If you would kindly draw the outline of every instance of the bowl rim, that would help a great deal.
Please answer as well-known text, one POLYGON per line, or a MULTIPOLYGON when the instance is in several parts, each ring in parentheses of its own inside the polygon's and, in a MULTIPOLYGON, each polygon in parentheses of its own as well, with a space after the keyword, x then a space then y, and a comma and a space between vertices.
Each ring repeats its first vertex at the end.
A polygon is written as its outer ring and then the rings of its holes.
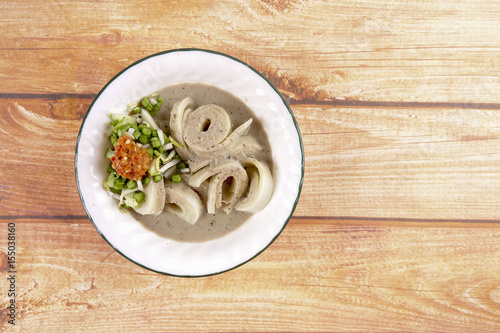
POLYGON ((175 277, 194 278, 212 276, 220 274, 237 268, 253 260, 263 252, 280 236, 292 217, 298 203, 302 189, 304 179, 305 163, 305 158, 302 138, 298 124, 290 107, 285 99, 275 86, 261 73, 251 66, 239 59, 230 55, 217 51, 199 48, 177 48, 154 53, 140 59, 127 66, 111 78, 103 87, 94 98, 87 110, 81 123, 76 142, 75 151, 75 177, 80 199, 87 216, 96 230, 109 246, 123 257, 135 264, 150 271, 164 275, 175 277), (178 274, 169 273, 151 268, 130 258, 113 245, 100 230, 94 222, 92 216, 87 208, 80 186, 78 174, 78 149, 84 125, 88 116, 94 105, 101 95, 108 87, 115 80, 131 68, 151 58, 171 53, 180 52, 192 52, 192 51, 209 53, 224 57, 237 62, 251 70, 263 79, 275 92, 281 99, 288 111, 290 115, 298 135, 301 157, 301 171, 297 194, 289 214, 280 230, 276 234, 270 241, 270 242, 252 256, 238 264, 223 270, 200 275, 178 274))

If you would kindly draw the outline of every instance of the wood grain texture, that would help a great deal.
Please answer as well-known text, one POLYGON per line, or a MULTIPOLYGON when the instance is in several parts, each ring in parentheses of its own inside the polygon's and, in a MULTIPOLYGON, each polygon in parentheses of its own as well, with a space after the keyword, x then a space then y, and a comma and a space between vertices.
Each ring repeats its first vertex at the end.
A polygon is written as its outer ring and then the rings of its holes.
MULTIPOLYGON (((292 108, 303 135, 306 158, 306 172, 302 197, 296 211, 298 216, 323 216, 466 220, 498 220, 500 191, 500 111, 490 110, 431 109, 339 108, 298 105, 292 108)), ((48 100, 0 100, 0 139, 4 144, 0 149, 3 158, 0 162, 0 194, 1 202, 0 215, 14 216, 19 215, 84 215, 78 194, 74 189, 74 150, 81 119, 91 101, 78 99, 48 100), (19 167, 29 171, 19 180, 19 167)))
POLYGON ((346 1, 298 0, 284 2, 276 1, 146 1, 126 2, 76 1, 67 6, 63 2, 47 1, 3 1, 1 7, 0 26, 4 32, 0 45, 2 52, 0 63, 0 93, 95 93, 122 68, 151 53, 182 47, 207 48, 228 53, 245 61, 264 73, 288 96, 295 99, 328 101, 345 100, 422 102, 499 103, 500 81, 500 34, 494 33, 500 29, 498 1, 453 1, 437 4, 433 1, 387 1, 382 4, 368 0, 346 1), (28 84, 34 73, 45 73, 35 84, 28 84))
MULTIPOLYGON (((500 191, 500 111, 488 110, 393 108, 336 108, 321 106, 296 105, 292 107, 303 136, 306 159, 306 170, 302 196, 296 211, 297 216, 319 216, 463 220, 498 220, 500 191)), ((0 100, 0 139, 4 144, 0 149, 0 181, 1 215, 13 216, 60 215, 84 215, 77 192, 69 184, 74 184, 74 150, 81 119, 91 101, 76 99, 48 100, 0 100), (19 165, 29 170, 20 180, 19 165)))
POLYGON ((7 0, 0 2, 0 259, 0 332, 438 332, 500 332, 500 232, 498 228, 500 200, 500 33, 500 1, 442 1, 300 0, 74 1, 7 0), (295 214, 279 238, 263 253, 242 267, 216 276, 192 279, 171 277, 150 272, 123 258, 99 236, 86 216, 78 196, 74 174, 74 152, 79 128, 92 99, 115 74, 136 60, 156 52, 183 47, 205 48, 230 54, 258 69, 277 87, 291 105, 303 136, 306 159, 304 186, 295 214), (7 323, 6 237, 8 223, 16 223, 18 310, 16 327, 7 323))
MULTIPOLYGON (((294 219, 269 249, 253 261, 235 270, 211 277, 187 279, 159 275, 136 266, 119 255, 102 240, 88 221, 64 220, 42 224, 25 221, 17 224, 18 243, 19 323, 18 331, 27 332, 36 326, 38 332, 110 332, 120 327, 120 332, 146 331, 151 332, 248 331, 262 332, 277 331, 329 331, 496 332, 500 327, 500 247, 498 230, 486 228, 425 228, 342 225, 329 220, 319 221, 294 219)), ((0 311, 4 311, 6 303, 2 299, 0 311)), ((7 223, 1 223, 0 228, 5 231, 7 223)))
POLYGON ((304 106, 293 108, 303 134, 306 158, 306 169, 303 205, 299 214, 310 215, 425 218, 434 219, 486 219, 497 220, 499 214, 500 178, 494 175, 500 173, 500 156, 498 149, 500 142, 500 112, 488 110, 430 109, 339 108, 304 106))
POLYGON ((79 200, 78 194, 75 190, 76 185, 74 163, 76 141, 81 121, 81 117, 90 101, 82 103, 80 101, 68 100, 62 105, 56 101, 44 100, 32 100, 22 101, 0 100, 0 153, 2 157, 0 161, 0 215, 17 216, 22 215, 26 216, 63 215, 85 214, 79 200))

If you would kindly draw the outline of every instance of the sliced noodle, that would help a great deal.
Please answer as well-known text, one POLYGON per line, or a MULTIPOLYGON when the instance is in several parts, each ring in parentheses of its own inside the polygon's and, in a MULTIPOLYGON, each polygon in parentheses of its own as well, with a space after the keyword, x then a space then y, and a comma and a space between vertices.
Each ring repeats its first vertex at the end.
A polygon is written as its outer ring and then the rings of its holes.
POLYGON ((222 209, 227 213, 229 213, 234 205, 245 191, 248 185, 248 176, 241 164, 236 161, 228 161, 228 162, 212 167, 206 167, 195 174, 189 179, 189 185, 193 187, 198 187, 206 180, 211 177, 209 184, 207 196, 207 213, 214 214, 216 208, 222 209), (225 188, 224 183, 232 178, 229 188, 225 188))
POLYGON ((145 215, 153 214, 156 215, 160 214, 163 210, 165 205, 165 189, 163 180, 159 182, 150 181, 144 188, 145 199, 138 208, 135 208, 135 211, 140 214, 145 215))
POLYGON ((203 205, 200 198, 196 192, 188 186, 182 183, 166 182, 165 185, 166 202, 165 209, 170 212, 176 215, 191 225, 197 222, 203 211, 203 205))
POLYGON ((176 150, 181 158, 184 160, 187 160, 192 156, 187 148, 183 138, 183 124, 186 114, 190 112, 194 107, 194 103, 192 99, 186 96, 186 98, 174 104, 171 112, 169 124, 170 128, 171 136, 176 142, 183 146, 182 148, 176 146, 176 150))
POLYGON ((248 158, 243 162, 243 166, 245 166, 250 179, 250 183, 247 195, 236 205, 235 210, 256 213, 263 209, 268 203, 272 195, 273 189, 274 187, 272 175, 266 163, 257 160, 253 158, 248 158))

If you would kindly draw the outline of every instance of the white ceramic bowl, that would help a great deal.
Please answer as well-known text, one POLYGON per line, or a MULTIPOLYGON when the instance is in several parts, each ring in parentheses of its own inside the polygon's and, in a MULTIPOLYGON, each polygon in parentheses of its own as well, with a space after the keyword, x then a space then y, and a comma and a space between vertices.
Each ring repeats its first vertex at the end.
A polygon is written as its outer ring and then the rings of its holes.
POLYGON ((138 61, 117 74, 99 93, 91 105, 83 121, 77 141, 75 159, 77 185, 82 203, 90 219, 101 236, 118 252, 136 264, 159 273, 188 277, 212 275, 235 268, 252 259, 264 250, 277 238, 291 217, 299 198, 304 174, 304 160, 303 147, 298 126, 289 107, 273 85, 259 72, 239 60, 217 52, 195 49, 180 49, 158 53, 138 61), (129 103, 164 87, 180 83, 204 83, 218 87, 231 93, 246 103, 262 123, 272 147, 274 190, 271 200, 264 210, 254 215, 239 228, 218 239, 199 243, 184 243, 163 238, 150 231, 128 214, 123 214, 118 210, 116 201, 102 189, 108 163, 104 157, 105 146, 108 140, 103 133, 109 121, 109 112, 123 111, 129 103))

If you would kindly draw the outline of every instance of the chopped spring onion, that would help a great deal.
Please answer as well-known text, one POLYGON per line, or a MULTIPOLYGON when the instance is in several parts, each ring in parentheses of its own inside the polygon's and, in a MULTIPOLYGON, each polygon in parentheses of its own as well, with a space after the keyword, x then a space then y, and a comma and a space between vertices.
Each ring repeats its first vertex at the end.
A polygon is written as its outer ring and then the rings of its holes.
POLYGON ((145 199, 145 194, 143 192, 139 191, 135 193, 134 192, 133 198, 139 203, 145 199))
POLYGON ((156 182, 160 182, 162 180, 162 176, 160 175, 155 175, 153 178, 154 181, 156 182))
POLYGON ((141 101, 142 106, 146 108, 150 105, 150 100, 148 99, 150 98, 144 97, 141 101))
POLYGON ((150 181, 150 177, 146 177, 142 179, 141 182, 142 184, 146 186, 147 185, 148 185, 150 181))
POLYGON ((189 173, 190 172, 190 168, 184 168, 179 171, 182 173, 189 173))
POLYGON ((116 146, 118 140, 118 136, 117 138, 116 134, 113 133, 110 137, 110 140, 114 148, 114 146, 116 146))
POLYGON ((153 157, 153 152, 154 152, 153 148, 148 146, 146 149, 147 153, 150 157, 153 157))
POLYGON ((147 136, 143 135, 142 134, 139 138, 139 140, 142 144, 146 144, 148 143, 148 139, 147 136))
POLYGON ((123 177, 119 177, 121 178, 118 178, 113 181, 113 185, 112 187, 117 190, 122 190, 125 185, 125 179, 123 177))
POLYGON ((137 106, 133 108, 132 111, 133 113, 137 114, 141 112, 141 108, 138 106, 137 106))
POLYGON ((177 166, 178 169, 182 169, 186 168, 186 167, 185 163, 181 161, 181 162, 178 163, 177 166))
POLYGON ((153 152, 155 156, 159 157, 164 163, 165 161, 165 156, 161 153, 156 150, 153 151, 155 152, 153 152))
POLYGON ((127 188, 130 189, 135 189, 138 185, 136 184, 138 183, 132 180, 129 180, 126 184, 127 188))
POLYGON ((161 147, 161 144, 158 138, 151 138, 150 142, 153 148, 157 148, 161 147))
POLYGON ((183 148, 183 145, 182 145, 177 142, 170 136, 169 137, 169 138, 173 145, 179 147, 179 148, 183 148))
POLYGON ((128 129, 128 133, 133 134, 134 134, 135 130, 136 129, 132 127, 128 129))
POLYGON ((157 101, 153 98, 152 98, 149 100, 151 105, 153 105, 153 106, 157 104, 157 101))
POLYGON ((143 184, 142 180, 140 181, 138 181, 136 182, 138 190, 143 192, 144 190, 143 184))
POLYGON ((182 160, 178 159, 175 159, 162 166, 159 170, 159 172, 162 173, 164 172, 171 167, 174 166, 182 160))
POLYGON ((118 190, 112 187, 109 187, 109 189, 107 189, 113 193, 120 194, 121 192, 121 190, 118 190))
POLYGON ((172 181, 175 183, 180 183, 181 181, 181 175, 179 174, 174 174, 172 177, 172 181))
POLYGON ((148 137, 150 137, 152 133, 152 130, 148 127, 143 127, 141 131, 142 133, 143 134, 148 137))

